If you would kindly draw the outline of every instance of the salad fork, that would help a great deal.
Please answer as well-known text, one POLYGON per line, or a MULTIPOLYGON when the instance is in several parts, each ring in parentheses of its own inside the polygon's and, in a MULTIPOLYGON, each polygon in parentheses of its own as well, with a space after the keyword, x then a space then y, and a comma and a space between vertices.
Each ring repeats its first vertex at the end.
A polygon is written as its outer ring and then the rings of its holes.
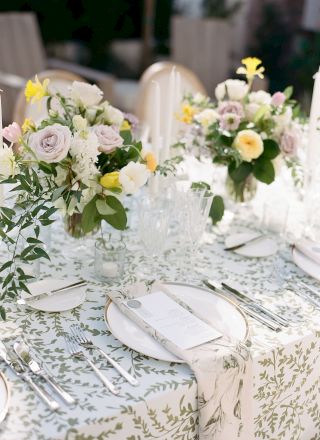
POLYGON ((139 383, 137 379, 129 373, 123 368, 115 361, 104 351, 99 347, 94 344, 91 339, 89 339, 84 331, 79 324, 72 324, 70 328, 72 334, 78 343, 85 348, 90 349, 88 350, 94 349, 98 351, 120 374, 122 376, 133 386, 137 386, 139 383))
POLYGON ((74 337, 69 335, 64 335, 65 339, 66 345, 71 356, 78 358, 87 362, 101 381, 114 395, 118 395, 120 391, 118 387, 117 387, 106 378, 90 359, 86 356, 81 347, 77 342, 74 337))

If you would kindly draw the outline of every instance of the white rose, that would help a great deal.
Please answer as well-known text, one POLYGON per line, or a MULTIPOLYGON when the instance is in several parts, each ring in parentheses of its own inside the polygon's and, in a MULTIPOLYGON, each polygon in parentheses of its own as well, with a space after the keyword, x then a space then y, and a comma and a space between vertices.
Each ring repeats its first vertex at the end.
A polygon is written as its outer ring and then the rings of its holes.
POLYGON ((219 117, 219 114, 213 109, 206 109, 196 115, 195 118, 204 128, 206 128, 215 122, 216 122, 219 117))
POLYGON ((118 132, 114 130, 111 126, 103 125, 97 125, 93 127, 93 131, 96 135, 98 139, 99 145, 99 152, 109 153, 113 151, 118 147, 121 147, 123 144, 123 139, 118 132))
POLYGON ((119 127, 121 126, 124 120, 124 117, 122 112, 118 109, 109 104, 110 103, 104 102, 106 103, 103 103, 104 110, 104 114, 103 115, 108 122, 109 124, 118 126, 119 127))
POLYGON ((224 96, 225 98, 226 91, 226 87, 225 82, 222 82, 217 85, 215 89, 215 94, 216 98, 218 101, 223 100, 224 96))
POLYGON ((71 88, 71 98, 75 100, 79 104, 85 106, 90 106, 97 105, 101 100, 103 96, 103 91, 95 85, 88 84, 83 82, 73 81, 71 88))
POLYGON ((4 142, 2 148, 0 148, 0 175, 2 179, 6 179, 10 177, 10 176, 14 176, 17 171, 17 166, 12 148, 8 147, 4 142))
POLYGON ((241 100, 245 97, 248 92, 248 85, 245 81, 234 79, 229 79, 225 81, 225 85, 227 90, 228 95, 231 100, 235 100, 237 101, 241 100))
POLYGON ((120 170, 119 175, 119 181, 121 184, 125 193, 130 194, 134 193, 147 182, 150 173, 147 168, 145 164, 138 163, 131 161, 124 167, 120 170))
POLYGON ((272 97, 271 96, 269 93, 262 90, 258 90, 260 91, 252 92, 249 95, 249 102, 258 104, 263 105, 270 105, 272 97))
POLYGON ((31 134, 29 138, 29 145, 36 155, 38 159, 49 163, 54 162, 59 162, 67 156, 70 147, 72 135, 70 129, 66 126, 58 124, 53 124, 42 129, 36 132, 31 134))
POLYGON ((253 121, 256 114, 260 108, 261 106, 258 104, 253 102, 248 104, 245 107, 245 113, 248 120, 252 122, 253 121))
POLYGON ((76 131, 82 131, 86 130, 87 126, 87 120, 80 115, 75 115, 72 120, 74 127, 76 131))

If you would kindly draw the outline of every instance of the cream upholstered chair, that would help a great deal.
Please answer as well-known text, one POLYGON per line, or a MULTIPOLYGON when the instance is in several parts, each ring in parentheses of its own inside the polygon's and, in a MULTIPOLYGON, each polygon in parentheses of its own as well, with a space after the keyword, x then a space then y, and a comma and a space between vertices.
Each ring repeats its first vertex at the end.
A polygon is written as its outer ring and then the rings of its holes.
POLYGON ((113 90, 114 80, 113 76, 107 73, 69 62, 58 59, 47 58, 45 52, 37 20, 35 14, 30 12, 7 12, 0 14, 0 88, 4 92, 2 96, 3 112, 4 123, 10 122, 12 118, 12 111, 19 89, 23 88, 27 79, 32 77, 35 73, 40 72, 46 69, 60 69, 72 72, 85 78, 89 81, 96 83, 103 90, 105 98, 113 102, 113 90))
MULTIPOLYGON (((24 94, 24 88, 19 93, 14 107, 13 120, 22 125, 25 118, 30 118, 34 121, 37 122, 47 117, 46 99, 41 101, 41 102, 33 104, 27 103, 24 94)), ((58 70, 47 70, 37 74, 38 79, 42 82, 46 78, 50 79, 49 87, 53 90, 57 91, 64 95, 66 94, 73 81, 86 81, 81 77, 68 71, 58 70)), ((34 77, 30 78, 34 80, 34 77)))
POLYGON ((168 89, 169 77, 174 65, 176 67, 176 71, 180 73, 181 77, 181 86, 182 96, 186 93, 198 93, 206 94, 205 88, 195 74, 187 68, 181 65, 170 62, 158 62, 147 68, 141 77, 136 102, 136 108, 135 112, 138 117, 145 125, 150 127, 153 113, 154 111, 154 104, 152 101, 152 81, 156 81, 159 83, 161 91, 161 116, 160 129, 163 133, 166 119, 166 114, 167 110, 165 101, 166 93, 168 89))

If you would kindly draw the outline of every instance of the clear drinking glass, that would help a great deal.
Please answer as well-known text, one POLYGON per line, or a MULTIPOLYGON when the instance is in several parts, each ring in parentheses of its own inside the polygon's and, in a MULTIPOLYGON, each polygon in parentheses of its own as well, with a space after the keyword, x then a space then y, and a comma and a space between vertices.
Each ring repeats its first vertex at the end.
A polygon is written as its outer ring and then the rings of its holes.
POLYGON ((107 241, 101 238, 95 241, 95 256, 94 263, 95 273, 100 280, 104 281, 109 280, 113 280, 121 278, 124 272, 124 268, 126 252, 126 248, 125 244, 121 241, 111 240, 107 241))

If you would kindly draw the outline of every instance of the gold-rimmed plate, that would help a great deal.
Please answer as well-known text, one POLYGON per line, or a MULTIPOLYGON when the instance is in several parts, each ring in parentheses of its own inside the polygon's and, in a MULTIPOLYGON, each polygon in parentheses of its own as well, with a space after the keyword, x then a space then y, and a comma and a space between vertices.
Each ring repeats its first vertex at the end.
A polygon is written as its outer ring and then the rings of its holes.
POLYGON ((5 418, 8 411, 10 396, 10 390, 8 382, 6 378, 2 372, 0 372, 0 424, 2 423, 5 418))
MULTIPOLYGON (((170 291, 189 305, 192 309, 196 311, 198 316, 204 318, 209 321, 211 325, 224 335, 241 342, 245 342, 249 335, 249 327, 246 317, 236 304, 220 295, 201 287, 179 283, 165 283, 165 285, 170 291)), ((105 307, 105 321, 114 337, 130 348, 144 355, 168 362, 177 362, 182 363, 183 361, 168 351, 153 338, 123 314, 111 300, 108 300, 105 307)))

